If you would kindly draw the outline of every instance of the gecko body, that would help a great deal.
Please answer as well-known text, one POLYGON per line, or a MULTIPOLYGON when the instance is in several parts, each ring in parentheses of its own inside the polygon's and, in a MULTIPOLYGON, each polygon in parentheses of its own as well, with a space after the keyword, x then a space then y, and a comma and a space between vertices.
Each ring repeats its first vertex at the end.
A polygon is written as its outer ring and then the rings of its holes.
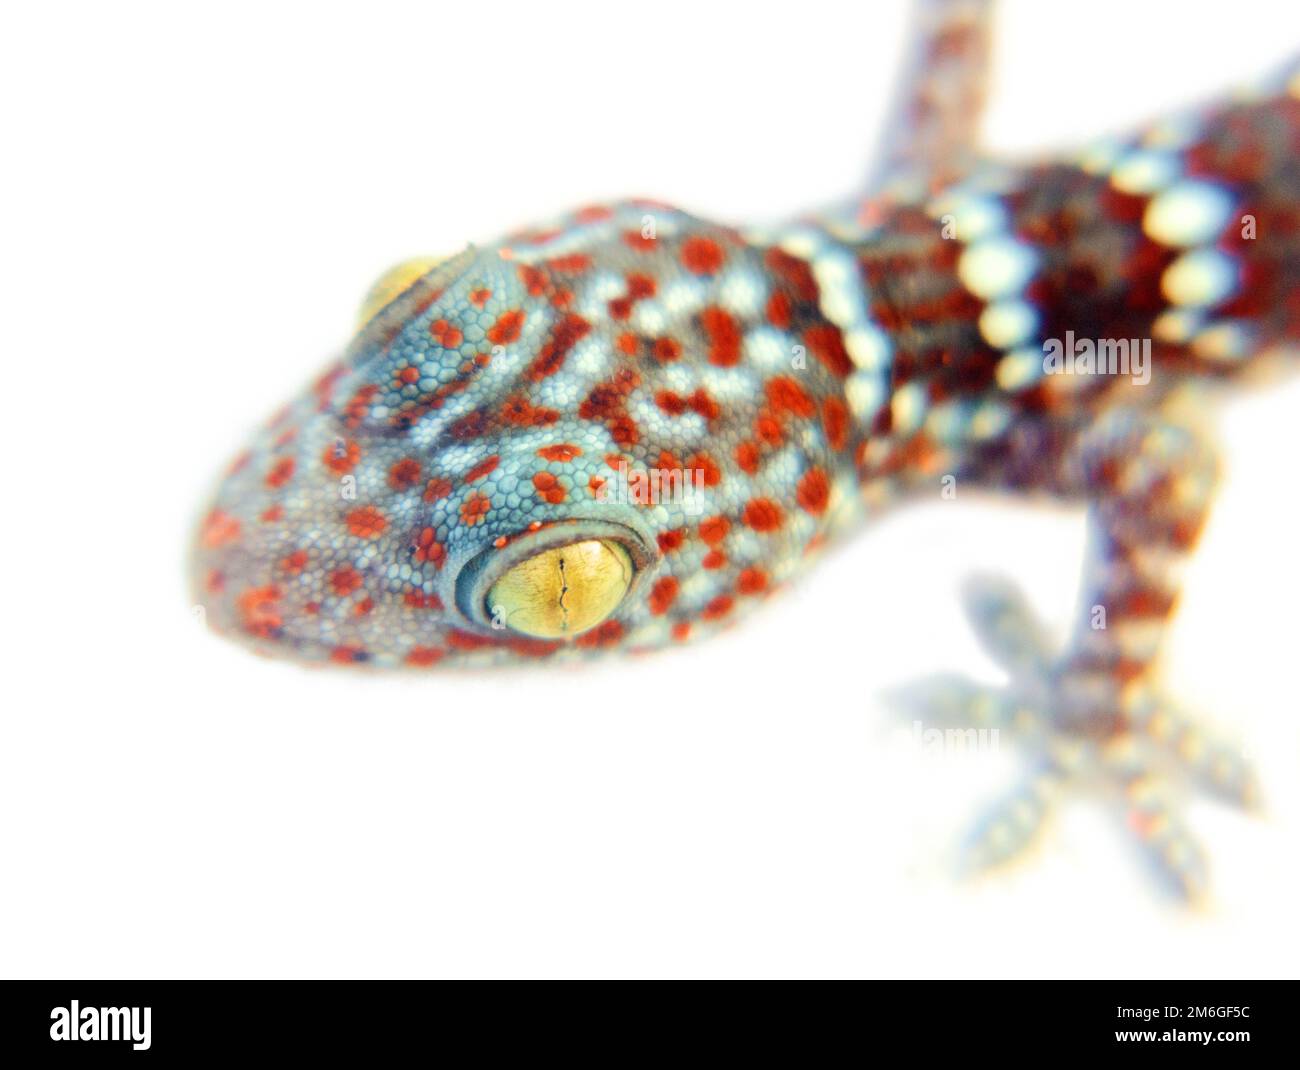
POLYGON ((397 274, 382 284, 350 349, 261 430, 228 471, 198 532, 193 577, 211 623, 265 652, 315 662, 416 669, 569 659, 683 643, 730 624, 796 576, 829 540, 907 499, 938 494, 945 482, 1088 503, 1091 537, 1077 632, 1064 652, 1048 652, 1017 593, 996 580, 974 584, 967 598, 977 629, 1012 681, 997 693, 954 678, 920 684, 903 701, 937 722, 1001 724, 1021 734, 1032 757, 1026 781, 982 822, 970 850, 979 865, 1012 856, 1035 835, 1061 786, 1079 778, 1107 786, 1132 829, 1179 891, 1191 895, 1205 887, 1204 862, 1162 785, 1179 776, 1243 803, 1254 799, 1253 780, 1234 752, 1211 743, 1153 684, 1151 669, 1177 594, 1177 574, 1204 521, 1216 479, 1215 455, 1191 413, 1203 389, 1282 362, 1300 333, 1300 77, 1279 77, 1263 89, 1043 164, 1012 166, 979 159, 969 141, 988 39, 983 4, 928 7, 918 75, 900 107, 903 132, 870 197, 846 211, 765 229, 718 225, 651 201, 600 206, 397 274))

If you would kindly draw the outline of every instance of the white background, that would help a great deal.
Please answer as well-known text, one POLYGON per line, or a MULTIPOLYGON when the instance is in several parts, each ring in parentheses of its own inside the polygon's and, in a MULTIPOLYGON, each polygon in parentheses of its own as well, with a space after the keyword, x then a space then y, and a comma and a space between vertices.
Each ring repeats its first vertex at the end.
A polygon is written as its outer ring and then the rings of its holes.
MULTIPOLYGON (((966 629, 955 596, 960 578, 981 567, 1011 572, 1060 630, 1068 624, 1082 545, 1082 514, 961 500, 902 513, 831 555, 796 589, 722 638, 661 656, 564 671, 382 678, 261 661, 208 634, 192 620, 182 575, 185 545, 213 478, 252 428, 345 342, 360 293, 387 264, 411 254, 444 252, 593 199, 647 193, 720 220, 775 218, 851 192, 865 171, 902 38, 899 4, 505 3, 485 4, 10 5, 0 27, 3 380, 3 719, 0 742, 0 973, 19 976, 656 975, 1222 976, 1295 974, 1300 745, 1296 672, 1297 381, 1232 404, 1221 423, 1230 477, 1189 580, 1167 667, 1178 693, 1211 712, 1258 757, 1270 809, 1257 821, 1199 800, 1189 814, 1214 856, 1215 899, 1198 915, 1163 902, 1104 814, 1074 806, 1025 865, 970 886, 949 878, 950 852, 977 808, 1012 781, 1015 753, 941 758, 918 752, 878 694, 926 672, 958 670, 997 680, 966 629)), ((1012 2, 1003 9, 990 142, 1021 153, 1126 126, 1272 67, 1300 42, 1295 2, 1012 2)))

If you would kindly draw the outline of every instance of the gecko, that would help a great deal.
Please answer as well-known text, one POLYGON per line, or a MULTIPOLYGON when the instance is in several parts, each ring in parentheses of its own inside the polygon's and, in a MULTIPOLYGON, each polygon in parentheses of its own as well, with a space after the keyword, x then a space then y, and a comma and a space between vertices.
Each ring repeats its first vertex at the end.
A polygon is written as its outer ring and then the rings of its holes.
POLYGON ((1057 651, 1013 584, 993 576, 973 579, 963 597, 974 628, 1009 680, 999 689, 948 676, 920 682, 898 698, 933 724, 1001 726, 1026 749, 1025 777, 976 824, 965 854, 981 869, 1017 857, 1039 834, 1067 787, 1100 791, 1175 894, 1193 900, 1207 888, 1208 861, 1180 813, 1186 786, 1251 807, 1259 792, 1249 766, 1164 693, 1156 663, 1185 564, 1204 524, 1219 474, 1213 442, 1198 416, 1208 391, 1286 370, 1300 333, 1300 67, 1223 100, 1053 158, 1017 164, 984 155, 976 137, 990 55, 990 4, 977 0, 922 0, 909 63, 868 192, 784 224, 751 227, 711 222, 650 199, 595 205, 450 256, 414 259, 385 274, 365 298, 356 335, 341 356, 261 428, 224 474, 194 538, 192 582, 208 623, 262 653, 306 662, 413 671, 575 660, 694 642, 732 624, 798 577, 827 545, 896 507, 958 485, 1086 506, 1089 535, 1075 632, 1057 651))

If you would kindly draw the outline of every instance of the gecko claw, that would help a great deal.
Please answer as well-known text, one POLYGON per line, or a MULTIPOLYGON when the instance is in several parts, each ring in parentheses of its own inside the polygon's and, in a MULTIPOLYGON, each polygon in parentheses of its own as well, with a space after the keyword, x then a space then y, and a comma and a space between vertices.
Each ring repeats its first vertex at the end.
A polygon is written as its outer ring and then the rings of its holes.
POLYGON ((959 732, 983 729, 1003 730, 1028 754, 1029 770, 1021 784, 996 802, 973 825, 959 849, 958 873, 968 876, 1018 860, 1040 837, 1066 792, 1083 792, 1111 802, 1123 816, 1124 827, 1161 880, 1181 900, 1192 904, 1204 898, 1209 884, 1207 856, 1181 818, 1181 791, 1193 787, 1250 810, 1258 806, 1258 784, 1252 769, 1235 747, 1211 737, 1192 716, 1140 677, 1121 686, 1071 672, 1071 658, 1051 658, 1043 638, 1046 632, 1017 588, 1003 577, 977 576, 964 585, 964 604, 981 644, 1010 677, 1006 687, 988 686, 958 675, 941 674, 914 681, 887 694, 887 701, 916 724, 959 732))

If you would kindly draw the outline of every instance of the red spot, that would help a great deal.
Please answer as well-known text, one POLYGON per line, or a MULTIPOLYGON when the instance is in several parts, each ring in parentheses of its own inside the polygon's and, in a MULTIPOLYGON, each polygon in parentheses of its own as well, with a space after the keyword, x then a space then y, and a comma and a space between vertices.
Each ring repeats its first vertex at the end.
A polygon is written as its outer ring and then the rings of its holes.
POLYGON ((766 315, 770 323, 777 328, 784 330, 790 327, 792 320, 790 299, 784 291, 776 291, 771 296, 766 306, 766 315))
POLYGON ((301 573, 308 563, 308 552, 302 548, 285 557, 281 562, 281 567, 286 571, 292 574, 296 574, 301 573))
POLYGON ((728 595, 720 595, 710 601, 701 612, 701 618, 705 620, 716 620, 726 615, 732 608, 734 603, 732 597, 728 595))
POLYGON ((346 522, 350 533, 355 537, 369 539, 378 538, 387 527, 387 521, 381 511, 372 506, 365 506, 353 510, 347 515, 346 522))
POLYGON ((474 490, 467 496, 460 507, 460 516, 463 523, 467 526, 474 526, 483 521, 491 508, 491 502, 490 498, 474 490))
POLYGON ((677 641, 685 641, 689 636, 692 624, 688 621, 679 621, 673 624, 671 632, 673 639, 677 641))
POLYGON ((783 514, 779 506, 769 499, 760 497, 752 499, 746 504, 743 514, 744 523, 755 531, 762 532, 771 532, 780 527, 783 521, 783 514))
POLYGON ((339 476, 351 472, 360 458, 361 452, 357 443, 353 441, 341 441, 327 448, 322 456, 322 460, 325 466, 339 476))
POLYGON ((687 411, 687 400, 672 391, 665 390, 658 392, 655 396, 656 405, 661 409, 671 415, 679 415, 687 411))
POLYGON ((432 562, 438 570, 442 569, 446 556, 445 547, 436 540, 435 530, 431 527, 424 527, 417 538, 413 558, 418 563, 432 562))
POLYGON ((679 593, 679 582, 674 576, 665 576, 656 581, 648 595, 647 604, 652 615, 663 615, 671 606, 679 593))
POLYGON ((283 507, 278 504, 267 509, 261 514, 259 518, 262 522, 269 523, 275 523, 282 519, 284 512, 283 507))
POLYGON ((253 635, 265 638, 271 636, 282 627, 283 621, 277 604, 281 596, 280 587, 273 585, 247 589, 237 600, 237 609, 240 615, 244 629, 253 635))
POLYGON ((669 553, 675 551, 682 546, 684 539, 683 529, 678 529, 662 532, 657 537, 657 544, 662 553, 669 553))
POLYGON ((787 376, 776 376, 765 385, 765 393, 774 412, 787 412, 802 418, 810 418, 816 413, 815 404, 802 387, 794 380, 787 376))
POLYGON ((725 516, 715 516, 701 521, 699 525, 699 534, 701 539, 710 546, 715 546, 726 536, 730 529, 730 522, 725 516))
POLYGON ((567 443, 561 443, 540 448, 536 451, 538 456, 549 461, 568 462, 582 454, 582 450, 575 445, 567 443))
POLYGON ((586 648, 594 648, 616 644, 622 638, 624 631, 621 622, 614 620, 607 620, 601 624, 578 637, 574 641, 575 645, 586 648))
POLYGON ((625 231, 622 236, 622 240, 630 247, 639 251, 647 251, 651 249, 655 246, 656 239, 653 237, 647 237, 638 231, 625 231))
POLYGON ((576 343, 590 331, 590 324, 581 317, 570 313, 564 315, 552 329, 550 336, 527 371, 528 377, 535 382, 559 372, 567 355, 576 343))
POLYGON ((506 423, 518 426, 546 426, 559 420, 559 412, 553 409, 536 407, 523 395, 512 395, 502 404, 501 417, 506 423))
POLYGON ((709 487, 717 486, 721 482, 722 476, 722 471, 709 455, 702 453, 698 453, 687 459, 685 468, 700 472, 704 486, 709 487))
POLYGON ((829 499, 829 482, 825 472, 818 468, 812 468, 802 476, 797 485, 797 499, 800 506, 812 515, 821 515, 826 509, 829 499))
POLYGON ((405 663, 413 667, 429 667, 436 664, 444 655, 444 651, 437 647, 417 646, 410 649, 405 658, 405 663))
POLYGON ((205 519, 203 523, 200 538, 202 545, 209 548, 215 548, 239 540, 241 529, 240 521, 219 509, 214 509, 205 519))
POLYGON ((628 296, 633 300, 639 300, 654 296, 657 288, 653 277, 639 273, 634 273, 627 276, 627 282, 628 296))
POLYGON ((708 421, 716 419, 721 413, 720 407, 703 388, 697 388, 690 398, 690 406, 692 410, 708 421))
POLYGON ((406 593, 403 600, 406 605, 413 608, 440 610, 444 608, 442 601, 436 594, 426 594, 422 591, 415 590, 406 593))
POLYGON ((547 266, 555 272, 567 274, 581 274, 590 268, 591 262, 589 257, 584 254, 576 253, 558 257, 552 258, 547 261, 547 266))
POLYGON ((552 504, 558 504, 564 502, 567 496, 565 488, 560 484, 556 476, 549 472, 538 472, 531 478, 538 496, 543 500, 552 504))
POLYGON ((459 328, 452 325, 445 319, 438 319, 430 324, 429 330, 436 343, 443 349, 457 349, 463 341, 463 335, 459 328))
POLYGON ((753 595, 761 593, 766 590, 768 583, 768 578, 765 572, 756 568, 745 568, 737 578, 737 591, 744 595, 753 595))
POLYGON ((389 485, 398 490, 406 490, 415 486, 421 478, 421 467, 418 461, 412 458, 403 458, 394 464, 390 469, 388 476, 389 485))
POLYGON ((492 455, 480 462, 468 471, 464 477, 464 483, 470 483, 485 477, 493 471, 499 464, 499 455, 492 455))
POLYGON ((470 302, 478 307, 483 307, 491 299, 492 291, 486 288, 477 288, 469 293, 469 298, 470 302))
POLYGON ((476 438, 486 430, 488 421, 487 415, 481 410, 477 410, 458 419, 450 426, 449 431, 452 437, 462 441, 476 438))
POLYGON ((606 425, 615 443, 624 447, 631 447, 639 441, 639 429, 633 420, 623 412, 608 420, 606 425))
POLYGON ((665 363, 676 361, 681 356, 681 347, 677 341, 669 337, 662 337, 655 340, 652 351, 655 359, 665 363))
POLYGON ((639 350, 639 345, 637 337, 633 334, 628 332, 621 333, 616 341, 617 348, 627 356, 635 356, 639 350))
POLYGON ((452 491, 453 485, 448 479, 440 477, 432 478, 427 484, 422 499, 429 504, 449 495, 452 491))
POLYGON ((769 410, 764 409, 759 411, 754 423, 754 433, 758 439, 770 445, 778 445, 782 441, 783 435, 782 425, 772 414, 769 410))
POLYGON ((683 243, 680 254, 681 263, 691 272, 700 275, 712 274, 717 272, 723 264, 725 257, 723 250, 715 241, 706 237, 697 236, 688 239, 683 243))
POLYGON ((741 333, 733 317, 721 308, 710 306, 701 311, 701 326, 709 339, 710 347, 708 357, 710 363, 720 366, 732 366, 740 360, 741 333))
POLYGON ((808 329, 804 334, 805 341, 812 352, 827 368, 839 377, 845 377, 853 371, 854 365, 844 345, 842 336, 838 328, 830 324, 819 324, 808 329))
POLYGON ((703 558, 701 564, 704 569, 709 570, 714 570, 722 568, 727 564, 727 557, 720 551, 716 550, 712 550, 703 558))
POLYGON ((795 257, 778 248, 770 248, 764 258, 766 263, 794 292, 796 299, 803 302, 811 302, 817 300, 818 292, 810 267, 806 262, 795 257))
POLYGON ((295 468, 295 460, 291 457, 285 457, 276 462, 265 478, 265 482, 268 487, 277 488, 284 486, 292 478, 295 468))
POLYGON ((487 340, 495 345, 507 345, 519 340, 525 319, 525 313, 520 309, 513 309, 502 313, 487 332, 487 340))
POLYGON ((759 461, 759 452, 757 446, 751 442, 742 442, 736 448, 733 456, 738 467, 743 471, 751 475, 757 472, 759 461))
POLYGON ((330 657, 331 661, 341 664, 351 664, 365 661, 367 656, 364 648, 357 646, 343 645, 333 648, 330 657))
POLYGON ((378 391, 378 387, 372 383, 358 389, 344 406, 344 423, 350 428, 356 428, 365 417, 366 411, 373 397, 378 391))
POLYGON ((521 281, 530 296, 541 296, 545 291, 547 283, 544 273, 537 267, 527 264, 519 264, 518 270, 521 281))
POLYGON ((829 444, 832 450, 839 451, 846 446, 849 417, 849 411, 846 403, 837 397, 831 397, 824 400, 822 412, 822 420, 829 444))

